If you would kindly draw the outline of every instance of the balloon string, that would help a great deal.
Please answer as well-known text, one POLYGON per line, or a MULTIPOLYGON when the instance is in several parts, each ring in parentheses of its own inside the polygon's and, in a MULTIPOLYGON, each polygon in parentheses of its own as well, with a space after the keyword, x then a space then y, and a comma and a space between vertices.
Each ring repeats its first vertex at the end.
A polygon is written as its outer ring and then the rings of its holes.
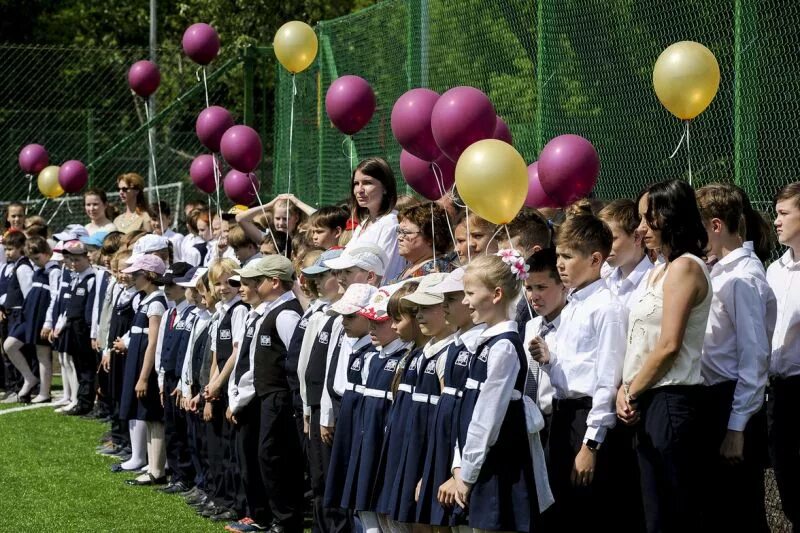
POLYGON ((692 186, 692 168, 691 161, 690 138, 690 120, 685 120, 686 127, 685 132, 687 149, 688 169, 688 177, 689 185, 692 186))
POLYGON ((220 190, 221 172, 216 157, 213 153, 212 155, 216 194, 216 204, 217 216, 221 216, 220 211, 220 190))
MULTIPOLYGON (((432 163, 432 169, 434 174, 435 180, 443 198, 447 195, 441 175, 441 170, 436 163, 432 163)), ((449 234, 453 243, 453 247, 457 247, 456 241, 447 210, 445 208, 445 218, 447 225, 449 234)))
POLYGON ((341 151, 344 156, 348 161, 351 172, 352 173, 355 168, 355 161, 356 157, 354 151, 354 141, 351 136, 346 136, 342 142, 342 146, 341 151), (345 152, 345 144, 349 144, 349 150, 345 152))
POLYGON ((668 157, 671 159, 675 157, 682 145, 686 137, 686 132, 685 130, 681 137, 678 144, 671 155, 668 157))
POLYGON ((207 109, 210 105, 209 100, 209 96, 207 80, 206 71, 206 67, 201 67, 202 73, 202 79, 204 86, 204 91, 205 97, 206 107, 207 109))
POLYGON ((465 217, 466 221, 467 243, 467 249, 468 263, 471 262, 471 250, 470 252, 471 244, 470 228, 469 215, 469 207, 465 205, 466 213, 465 217))
MULTIPOLYGON (((292 152, 293 134, 294 114, 295 98, 297 93, 296 78, 294 72, 291 77, 292 83, 292 91, 290 111, 289 137, 288 142, 289 153, 288 166, 287 191, 286 209, 287 229, 288 231, 289 209, 289 200, 288 195, 291 194, 292 168, 292 152)), ((284 251, 284 255, 288 258, 289 234, 287 230, 287 239, 284 251)), ((276 245, 276 251, 278 251, 276 245)))
POLYGON ((29 204, 32 191, 32 185, 33 175, 31 174, 26 174, 29 183, 28 184, 28 190, 25 205, 26 214, 27 214, 28 204, 29 204))
MULTIPOLYGON (((59 202, 57 207, 47 222, 47 225, 50 226, 53 220, 57 214, 61 207, 65 202, 65 200, 63 200, 59 202)), ((39 214, 41 215, 41 210, 39 214)))
MULTIPOLYGON (((148 140, 150 160, 152 170, 158 208, 159 220, 159 228, 163 222, 163 216, 161 210, 160 194, 157 179, 156 160, 154 142, 152 130, 152 125, 150 125, 152 115, 149 101, 145 100, 144 105, 148 126, 147 136, 148 140)), ((165 229, 161 228, 162 235, 165 229)))
POLYGON ((486 254, 487 256, 489 252, 489 248, 491 244, 497 236, 502 230, 505 226, 505 224, 504 224, 497 228, 497 229, 492 236, 488 242, 484 251, 485 256, 486 254))
POLYGON ((438 272, 436 260, 436 250, 435 235, 434 214, 433 201, 430 205, 431 213, 431 228, 432 242, 433 260, 434 272, 438 272))
POLYGON ((48 200, 46 197, 44 201, 42 204, 38 213, 39 216, 41 216, 43 212, 46 205, 47 205, 48 200))

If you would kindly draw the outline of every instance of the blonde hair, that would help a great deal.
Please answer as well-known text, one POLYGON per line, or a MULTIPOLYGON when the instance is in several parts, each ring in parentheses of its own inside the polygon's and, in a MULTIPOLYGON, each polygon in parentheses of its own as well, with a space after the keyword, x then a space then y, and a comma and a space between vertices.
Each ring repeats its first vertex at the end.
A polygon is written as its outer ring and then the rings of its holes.
POLYGON ((222 276, 232 276, 235 269, 240 268, 233 259, 227 258, 223 258, 215 261, 210 265, 208 273, 210 285, 213 287, 222 276))
POLYGON ((509 304, 516 300, 521 293, 523 285, 523 281, 517 279, 510 267, 498 255, 481 255, 475 258, 465 267, 465 274, 471 275, 477 278, 489 289, 501 288, 503 292, 502 300, 506 303, 509 304))

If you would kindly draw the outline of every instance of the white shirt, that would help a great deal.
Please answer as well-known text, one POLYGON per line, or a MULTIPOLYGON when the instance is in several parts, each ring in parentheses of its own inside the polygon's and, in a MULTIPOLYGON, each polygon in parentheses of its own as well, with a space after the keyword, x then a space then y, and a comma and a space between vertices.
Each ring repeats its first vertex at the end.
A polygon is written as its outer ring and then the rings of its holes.
POLYGON ((592 397, 592 406, 587 417, 585 439, 603 442, 607 431, 616 424, 616 394, 621 381, 626 346, 625 342, 628 311, 611 293, 601 278, 568 296, 568 303, 560 314, 561 326, 554 335, 556 341, 550 352, 550 362, 541 367, 548 373, 557 399, 568 399, 586 397, 592 397))
POLYGON ((197 244, 201 244, 207 242, 197 235, 189 234, 182 238, 179 246, 180 252, 179 256, 183 262, 189 263, 193 266, 202 266, 202 261, 204 260, 199 251, 195 246, 197 244))
MULTIPOLYGON (((231 318, 231 338, 233 341, 234 352, 232 356, 236 356, 236 350, 244 334, 245 323, 249 311, 247 305, 240 305, 233 310, 231 318)), ((219 314, 219 322, 221 322, 228 310, 242 299, 238 294, 226 302, 216 302, 216 309, 219 314)), ((217 348, 217 336, 215 333, 211 340, 211 350, 216 352, 217 348)))
POLYGON ((800 375, 800 296, 800 258, 794 258, 790 248, 781 258, 771 264, 767 270, 767 280, 777 299, 777 318, 772 341, 772 349, 769 372, 772 376, 787 377, 800 375))
POLYGON ((182 369, 181 374, 180 386, 184 397, 191 398, 191 390, 193 383, 193 363, 194 347, 197 340, 201 335, 208 335, 212 317, 211 313, 207 310, 196 308, 191 312, 197 315, 191 331, 182 369))
POLYGON ((623 279, 621 268, 614 268, 605 279, 609 290, 615 295, 618 300, 630 310, 631 306, 640 299, 646 288, 647 284, 648 275, 654 265, 646 254, 630 274, 623 279))
POLYGON ((702 372, 705 384, 712 385, 728 381, 736 381, 732 407, 727 429, 743 432, 751 416, 758 412, 763 403, 767 377, 771 341, 777 313, 777 303, 773 292, 767 283, 764 268, 758 259, 751 256, 750 251, 742 247, 731 252, 716 263, 710 273, 713 289, 713 295, 702 354, 702 372))
POLYGON ((305 416, 310 416, 311 412, 311 408, 307 400, 307 395, 305 375, 312 350, 318 336, 328 319, 333 318, 326 315, 324 312, 329 302, 319 299, 311 303, 304 316, 303 320, 307 320, 305 333, 302 341, 299 355, 297 372, 299 383, 301 399, 303 403, 303 411, 305 416))
POLYGON ((229 406, 232 412, 236 413, 242 408, 249 404, 256 395, 254 383, 254 367, 258 333, 268 312, 269 303, 263 302, 249 311, 246 319, 244 333, 252 338, 247 355, 240 351, 236 356, 236 365, 228 378, 228 390, 229 406), (236 367, 245 356, 249 359, 249 369, 241 377, 237 385, 236 380, 236 367))
MULTIPOLYGON (((59 298, 62 287, 68 287, 73 274, 71 271, 64 266, 61 266, 58 277, 58 283, 54 293, 51 286, 51 297, 44 323, 43 328, 54 329, 54 320, 58 320, 59 317, 54 317, 54 310, 59 298)), ((0 298, 0 302, 4 301, 5 295, 1 295, 0 298)))
MULTIPOLYGON (((207 251, 205 256, 202 260, 202 265, 209 265, 221 258, 227 258, 231 259, 238 264, 240 263, 232 246, 227 246, 222 255, 219 254, 218 245, 218 239, 213 239, 207 243, 207 251)), ((199 251, 197 255, 199 256, 199 251)))
POLYGON ((182 249, 181 245, 184 238, 182 234, 176 232, 169 228, 161 234, 172 243, 173 262, 178 262, 183 261, 182 256, 182 249))
MULTIPOLYGON (((538 381, 536 390, 537 394, 536 402, 541 411, 545 414, 552 414, 552 406, 555 390, 551 383, 549 376, 546 372, 541 371, 541 365, 532 358, 528 349, 530 342, 538 336, 544 322, 546 321, 544 317, 540 315, 535 317, 526 323, 525 335, 523 345, 526 351, 526 356, 529 367, 537 370, 538 381)), ((550 324, 552 329, 545 338, 549 347, 551 346, 558 352, 556 333, 561 324, 561 315, 559 314, 550 324)))
POLYGON ((374 244, 381 248, 387 256, 388 260, 382 280, 391 280, 397 278, 402 272, 407 264, 405 260, 399 253, 397 235, 398 222, 397 211, 393 211, 380 217, 365 228, 366 221, 362 221, 354 230, 352 238, 345 247, 346 250, 351 250, 366 243, 374 244))
POLYGON ((92 313, 92 321, 90 329, 90 339, 98 339, 98 334, 100 323, 100 316, 103 305, 109 292, 113 281, 110 279, 107 287, 106 294, 101 299, 99 293, 103 279, 111 276, 110 272, 103 267, 95 266, 95 281, 93 290, 94 294, 92 313))

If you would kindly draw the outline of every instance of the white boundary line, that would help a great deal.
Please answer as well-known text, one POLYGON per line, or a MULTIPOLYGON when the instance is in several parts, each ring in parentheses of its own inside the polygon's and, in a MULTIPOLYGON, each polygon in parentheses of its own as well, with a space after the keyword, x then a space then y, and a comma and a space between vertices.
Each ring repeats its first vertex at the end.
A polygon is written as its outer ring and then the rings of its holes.
MULTIPOLYGON (((27 405, 8 409, 4 409, 0 410, 0 416, 12 413, 24 411, 46 407, 53 407, 53 402, 46 403, 27 405)), ((58 401, 59 397, 53 396, 53 401, 58 401)))

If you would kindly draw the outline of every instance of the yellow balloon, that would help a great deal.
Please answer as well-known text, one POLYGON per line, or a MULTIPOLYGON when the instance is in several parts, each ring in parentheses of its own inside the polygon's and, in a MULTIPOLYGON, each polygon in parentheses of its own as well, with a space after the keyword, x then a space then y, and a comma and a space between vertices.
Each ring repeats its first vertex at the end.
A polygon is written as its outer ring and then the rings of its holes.
POLYGON ((528 192, 528 176, 525 161, 515 148, 503 141, 492 139, 487 139, 476 142, 468 147, 459 158, 455 170, 455 179, 458 192, 469 208, 479 216, 495 224, 504 224, 510 222, 522 208, 528 192))
POLYGON ((303 71, 313 63, 318 51, 318 41, 315 32, 308 24, 298 21, 291 21, 280 27, 274 37, 273 46, 275 54, 279 62, 290 72, 294 74, 303 71))
POLYGON ((64 194, 64 191, 61 187, 58 181, 59 166, 51 165, 42 169, 38 175, 37 184, 40 191, 44 196, 51 199, 56 198, 64 194))
POLYGON ((663 51, 655 63, 653 74, 653 84, 657 96, 664 107, 674 115, 683 120, 693 119, 707 108, 717 93, 720 81, 720 69, 714 54, 702 44, 691 41, 681 41, 670 46, 663 51))

